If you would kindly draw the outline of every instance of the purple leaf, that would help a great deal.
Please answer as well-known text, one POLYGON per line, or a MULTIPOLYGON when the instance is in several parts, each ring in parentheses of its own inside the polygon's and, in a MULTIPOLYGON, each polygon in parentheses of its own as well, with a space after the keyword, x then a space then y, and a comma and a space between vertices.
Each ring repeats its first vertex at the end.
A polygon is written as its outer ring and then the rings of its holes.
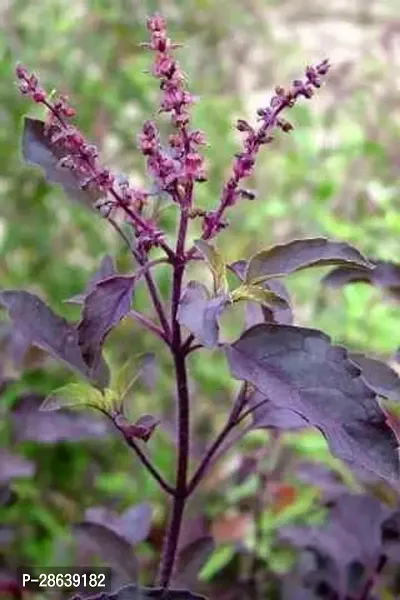
POLYGON ((374 266, 373 270, 366 270, 362 268, 351 269, 344 267, 339 267, 333 270, 321 280, 324 286, 339 288, 350 283, 363 282, 391 291, 398 297, 400 290, 400 264, 387 261, 379 261, 371 260, 372 265, 374 266))
POLYGON ((93 523, 101 525, 123 538, 130 544, 135 545, 143 541, 148 537, 150 530, 152 514, 151 506, 147 503, 143 503, 132 507, 120 515, 117 514, 103 507, 95 507, 88 509, 85 513, 85 522, 93 523))
POLYGON ((386 422, 386 416, 378 404, 376 396, 360 377, 361 371, 348 359, 346 349, 332 345, 328 336, 317 330, 282 325, 266 324, 256 326, 247 331, 231 346, 226 345, 226 351, 233 377, 251 383, 277 406, 295 411, 312 425, 320 429, 326 438, 333 453, 344 460, 390 479, 397 479, 399 474, 398 446, 396 437, 386 422))
POLYGON ((6 483, 15 478, 31 478, 35 473, 36 468, 34 463, 24 458, 24 457, 9 453, 9 452, 3 449, 0 449, 0 483, 2 484, 6 483))
POLYGON ((13 406, 12 413, 13 432, 15 441, 33 441, 42 443, 53 444, 62 441, 74 442, 100 438, 114 434, 114 428, 109 422, 102 418, 75 411, 62 410, 55 412, 39 412, 39 408, 45 398, 41 396, 30 395, 23 397, 13 406))
POLYGON ((94 274, 88 282, 85 291, 81 294, 79 294, 65 301, 74 304, 83 304, 88 295, 94 290, 97 284, 110 277, 116 274, 116 272, 112 257, 107 254, 103 259, 100 266, 99 270, 94 274))
POLYGON ((225 295, 210 299, 207 289, 200 283, 191 280, 184 291, 180 301, 178 313, 178 319, 179 323, 188 329, 205 347, 214 348, 218 343, 219 328, 218 319, 228 302, 228 297, 225 295))
POLYGON ((354 561, 359 561, 369 567, 374 566, 382 550, 382 533, 381 526, 390 513, 389 509, 381 504, 375 497, 364 495, 352 495, 346 492, 337 501, 329 513, 328 521, 322 526, 308 527, 299 527, 295 526, 285 527, 280 530, 280 537, 288 541, 298 548, 313 548, 323 555, 327 555, 335 561, 341 573, 345 573, 347 567, 354 561))
MULTIPOLYGON (((288 408, 276 405, 269 400, 265 399, 265 403, 257 407, 252 413, 253 429, 274 428, 284 430, 298 430, 310 427, 310 424, 299 414, 288 408)), ((264 400, 263 395, 256 391, 249 397, 249 408, 255 407, 264 400)))
POLYGON ((339 288, 349 283, 355 283, 360 282, 371 283, 371 277, 372 273, 369 269, 344 267, 342 266, 334 269, 324 277, 322 279, 322 284, 329 287, 339 288))
POLYGON ((56 314, 37 296, 25 291, 4 290, 0 294, 0 303, 7 308, 9 314, 20 334, 32 344, 37 346, 48 352, 54 357, 62 361, 71 368, 96 383, 102 387, 107 386, 109 375, 105 362, 101 359, 95 369, 90 368, 84 360, 79 345, 78 333, 75 327, 62 317, 56 314))
POLYGON ((361 370, 361 375, 367 385, 379 395, 394 401, 400 401, 400 378, 397 373, 386 364, 378 360, 370 358, 360 353, 350 353, 349 357, 361 370))
POLYGON ((124 276, 116 275, 96 284, 95 287, 85 299, 81 321, 78 326, 78 338, 83 357, 90 367, 96 367, 101 354, 102 346, 107 335, 128 313, 131 307, 132 295, 135 280, 134 276, 124 276))
POLYGON ((138 575, 138 562, 133 552, 133 548, 127 540, 108 528, 98 523, 83 522, 78 524, 73 527, 73 532, 78 544, 79 551, 92 552, 98 556, 109 566, 113 568, 116 572, 132 581, 136 580, 138 575))
MULTIPOLYGON (((102 593, 91 597, 90 600, 149 600, 153 599, 160 600, 208 600, 204 597, 186 590, 173 590, 161 588, 149 588, 139 587, 135 585, 127 585, 112 594, 102 593)), ((85 600, 80 596, 75 596, 70 600, 85 600)))
POLYGON ((210 536, 204 536, 193 541, 181 549, 178 556, 177 566, 174 574, 173 584, 179 586, 183 585, 186 586, 194 585, 196 583, 198 574, 215 548, 214 539, 210 536))
POLYGON ((355 266, 367 268, 372 267, 371 263, 354 248, 343 242, 334 242, 324 238, 308 238, 310 239, 297 240, 287 243, 274 246, 253 256, 249 262, 246 274, 246 281, 250 282, 261 278, 293 273, 298 270, 315 266, 337 265, 355 266))
POLYGON ((62 187, 67 196, 73 201, 83 204, 87 207, 91 207, 95 202, 104 196, 103 192, 97 189, 90 188, 82 189, 82 185, 88 177, 78 172, 59 165, 61 160, 67 157, 67 151, 59 144, 51 143, 49 136, 45 129, 45 123, 40 120, 25 117, 22 141, 22 153, 24 160, 28 163, 41 167, 48 182, 58 184, 62 187))

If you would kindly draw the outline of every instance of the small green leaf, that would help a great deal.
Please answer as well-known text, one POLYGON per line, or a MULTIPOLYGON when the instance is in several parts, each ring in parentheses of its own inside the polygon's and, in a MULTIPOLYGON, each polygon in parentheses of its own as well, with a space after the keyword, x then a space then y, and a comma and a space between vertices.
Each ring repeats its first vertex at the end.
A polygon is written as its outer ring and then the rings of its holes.
POLYGON ((229 563, 235 555, 236 549, 234 545, 224 545, 215 549, 211 554, 207 562, 204 566, 199 573, 199 581, 209 581, 229 563))
POLYGON ((227 293, 228 287, 226 272, 227 270, 226 264, 222 256, 216 248, 203 240, 196 240, 194 244, 197 249, 202 253, 210 267, 213 274, 214 282, 214 291, 215 295, 222 293, 227 293))
POLYGON ((40 406, 40 410, 45 411, 55 411, 66 407, 83 406, 89 406, 103 410, 107 410, 110 406, 110 397, 109 392, 104 395, 97 389, 86 383, 71 383, 57 389, 48 396, 40 406))
POLYGON ((111 389, 115 396, 116 400, 120 407, 124 399, 134 384, 140 376, 143 370, 148 364, 154 360, 154 355, 150 353, 147 354, 137 355, 130 359, 118 370, 116 374, 112 374, 111 381, 111 389))
POLYGON ((278 308, 287 308, 288 306, 286 300, 270 290, 257 285, 252 285, 244 284, 235 289, 231 294, 231 298, 232 302, 247 300, 257 302, 267 307, 278 308))

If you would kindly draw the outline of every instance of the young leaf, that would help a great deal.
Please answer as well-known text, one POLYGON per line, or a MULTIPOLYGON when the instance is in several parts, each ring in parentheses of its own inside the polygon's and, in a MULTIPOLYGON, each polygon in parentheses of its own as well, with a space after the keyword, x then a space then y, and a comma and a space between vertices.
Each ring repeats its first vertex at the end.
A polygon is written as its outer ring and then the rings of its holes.
POLYGON ((340 265, 370 268, 374 266, 354 248, 346 243, 342 242, 334 242, 324 238, 309 238, 274 246, 270 249, 259 252, 250 259, 247 269, 246 278, 246 283, 258 283, 266 279, 292 273, 298 270, 315 266, 340 265))
POLYGON ((100 265, 99 269, 92 277, 87 284, 85 291, 81 294, 79 294, 65 301, 66 302, 74 304, 83 304, 86 298, 95 288, 97 284, 106 279, 116 274, 116 272, 112 257, 107 254, 103 259, 100 265))
POLYGON ((66 158, 67 152, 57 144, 52 143, 46 131, 44 122, 40 120, 25 117, 22 140, 22 156, 27 163, 41 167, 48 182, 58 184, 62 187, 67 196, 73 201, 83 204, 87 207, 91 207, 99 199, 104 196, 104 193, 97 189, 90 188, 86 189, 82 189, 82 185, 87 177, 76 171, 60 166, 60 160, 66 158))
POLYGON ((146 442, 148 441, 154 432, 155 428, 160 424, 160 420, 151 415, 143 415, 134 423, 130 423, 128 419, 123 415, 116 415, 115 424, 120 430, 126 438, 135 438, 140 439, 146 442))
POLYGON ((226 352, 233 376, 238 379, 248 381, 277 406, 292 410, 300 415, 313 426, 321 430, 328 442, 333 453, 354 466, 363 468, 390 479, 396 479, 399 474, 398 444, 395 435, 387 424, 385 415, 378 403, 375 394, 364 382, 360 376, 361 372, 348 358, 345 348, 330 345, 330 337, 317 330, 272 324, 256 325, 247 331, 231 346, 226 345, 226 352))
POLYGON ((135 280, 135 276, 124 276, 116 275, 96 284, 94 290, 85 298, 83 310, 82 318, 78 326, 78 336, 82 354, 87 364, 93 368, 97 365, 101 352, 102 346, 107 335, 128 313, 131 307, 132 296, 135 280))
POLYGON ((288 307, 286 300, 267 288, 260 285, 243 284, 231 292, 231 300, 234 302, 243 300, 254 301, 268 308, 274 308, 287 309, 288 307))
POLYGON ((79 343, 78 330, 62 317, 56 314, 37 296, 25 291, 4 290, 0 294, 0 303, 7 308, 10 317, 21 334, 33 344, 38 346, 66 364, 74 370, 103 387, 107 385, 109 376, 108 369, 101 357, 94 369, 86 363, 83 357, 79 343))
MULTIPOLYGON (((286 301, 285 306, 260 306, 254 302, 249 302, 247 306, 247 316, 246 321, 249 327, 266 321, 290 325, 293 323, 293 313, 291 307, 291 302, 290 295, 285 285, 278 279, 269 279, 261 283, 256 287, 261 287, 273 292, 282 299, 286 301)), ((247 262, 243 260, 231 264, 229 267, 241 281, 244 281, 247 267, 247 262)))
POLYGON ((122 403, 124 399, 134 384, 145 370, 152 364, 154 363, 155 358, 154 354, 149 353, 139 356, 135 356, 127 361, 121 368, 114 377, 112 375, 111 388, 121 403, 122 403))
POLYGON ((210 299, 207 289, 201 284, 191 280, 184 291, 180 301, 178 313, 178 322, 185 327, 196 336, 199 341, 206 347, 211 348, 215 347, 218 343, 219 328, 218 319, 225 307, 229 302, 228 296, 224 295, 210 299))
POLYGON ((206 259, 212 271, 214 280, 214 295, 226 294, 228 287, 226 272, 226 265, 223 258, 219 252, 215 247, 203 240, 200 239, 195 241, 194 245, 202 254, 206 259))
POLYGON ((106 411, 113 406, 113 395, 108 389, 104 395, 97 389, 85 383, 70 383, 57 389, 46 398, 40 407, 40 411, 51 411, 58 410, 62 408, 81 406, 88 406, 106 411))
MULTIPOLYGON (((174 590, 162 588, 147 588, 134 585, 128 585, 121 588, 112 594, 101 593, 95 596, 91 596, 90 600, 208 600, 204 597, 186 590, 174 590)), ((70 600, 86 600, 83 596, 76 595, 70 600)))
POLYGON ((386 364, 378 360, 370 358, 360 353, 350 353, 349 357, 361 370, 362 374, 361 375, 369 387, 375 391, 379 395, 394 401, 400 401, 400 378, 398 374, 386 364))

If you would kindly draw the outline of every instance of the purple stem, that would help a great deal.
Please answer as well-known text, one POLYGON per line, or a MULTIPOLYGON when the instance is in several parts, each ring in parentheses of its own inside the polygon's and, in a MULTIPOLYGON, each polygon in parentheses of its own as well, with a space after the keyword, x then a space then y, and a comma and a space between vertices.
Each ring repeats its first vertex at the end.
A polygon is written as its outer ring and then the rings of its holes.
POLYGON ((247 402, 246 392, 247 394, 247 387, 245 383, 242 387, 237 400, 225 425, 217 437, 206 452, 190 482, 187 488, 187 495, 191 495, 202 479, 209 467, 211 462, 215 455, 215 454, 233 428, 242 420, 239 416, 241 411, 247 402))
POLYGON ((163 330, 156 325, 149 319, 146 316, 139 312, 132 309, 127 315, 140 323, 150 331, 152 332, 161 339, 170 347, 170 342, 166 336, 163 330))
POLYGON ((175 496, 175 490, 163 477, 159 472, 152 462, 143 451, 133 438, 125 434, 122 428, 118 426, 114 418, 111 417, 108 413, 104 412, 105 416, 111 419, 116 427, 120 430, 128 446, 133 449, 139 459, 147 470, 154 478, 158 482, 161 487, 165 491, 170 495, 175 496))
MULTIPOLYGON (((164 331, 165 336, 165 340, 169 342, 171 335, 170 327, 164 309, 162 302, 160 298, 160 294, 150 272, 146 269, 144 275, 152 301, 164 331)), ((113 227, 125 242, 136 260, 142 268, 146 268, 147 266, 146 261, 136 252, 128 238, 120 227, 113 219, 109 218, 108 220, 113 227)), ((155 261, 151 263, 153 264, 161 261, 166 262, 162 259, 155 261)))
POLYGON ((190 414, 189 397, 185 356, 182 346, 181 328, 177 319, 177 314, 181 293, 185 262, 184 250, 188 223, 188 210, 182 207, 178 236, 174 269, 172 295, 172 349, 176 378, 178 409, 178 454, 175 493, 173 500, 172 513, 166 537, 160 565, 159 578, 160 587, 168 588, 172 577, 177 553, 179 538, 187 496, 187 475, 189 458, 190 438, 190 414))
POLYGON ((359 600, 368 600, 371 592, 377 581, 377 579, 383 570, 387 562, 387 556, 382 555, 379 560, 377 565, 373 572, 368 579, 361 593, 359 600))

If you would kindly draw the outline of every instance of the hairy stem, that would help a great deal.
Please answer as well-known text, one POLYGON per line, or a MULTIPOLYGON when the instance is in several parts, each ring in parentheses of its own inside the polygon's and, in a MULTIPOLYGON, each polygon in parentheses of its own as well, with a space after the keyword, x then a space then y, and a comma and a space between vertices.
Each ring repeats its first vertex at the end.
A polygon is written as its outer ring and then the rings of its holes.
MULTIPOLYGON (((113 219, 109 218, 108 220, 113 227, 125 242, 136 260, 144 270, 143 276, 144 275, 149 292, 155 309, 163 329, 165 336, 165 340, 169 342, 171 335, 170 327, 164 309, 156 283, 155 283, 151 274, 147 268, 148 262, 146 262, 132 246, 131 242, 124 232, 120 227, 113 219)), ((153 264, 157 262, 154 260, 153 264)))
POLYGON ((187 495, 187 477, 190 442, 190 421, 189 398, 186 363, 185 354, 182 347, 182 339, 180 326, 177 320, 177 313, 181 294, 183 277, 185 266, 184 248, 188 224, 187 210, 183 209, 181 215, 176 252, 176 261, 174 265, 174 270, 172 294, 172 344, 176 381, 178 409, 178 454, 176 474, 176 484, 171 517, 166 537, 160 565, 159 578, 160 587, 168 588, 172 577, 177 553, 179 539, 187 495))

